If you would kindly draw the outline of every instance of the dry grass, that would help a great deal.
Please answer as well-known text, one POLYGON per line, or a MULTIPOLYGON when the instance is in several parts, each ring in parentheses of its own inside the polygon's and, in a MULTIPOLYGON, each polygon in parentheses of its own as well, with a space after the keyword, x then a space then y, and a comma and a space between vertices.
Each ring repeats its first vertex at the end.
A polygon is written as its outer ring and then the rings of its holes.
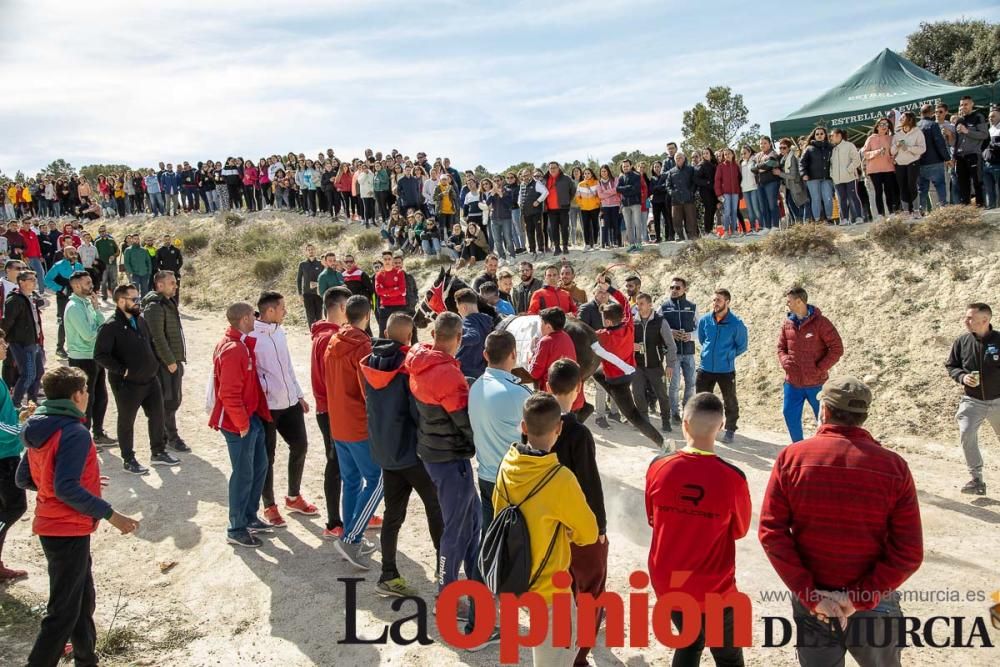
POLYGON ((194 232, 181 237, 183 251, 187 254, 194 254, 209 246, 211 240, 209 234, 202 232, 194 232))
POLYGON ((792 258, 805 257, 829 257, 837 254, 837 239, 841 234, 833 228, 825 225, 811 224, 803 224, 793 226, 783 231, 770 234, 759 242, 760 250, 765 254, 776 257, 792 258))
POLYGON ((252 269, 253 275, 259 280, 265 283, 269 283, 275 281, 281 274, 284 269, 285 263, 284 258, 280 255, 257 259, 254 263, 252 269))
POLYGON ((735 254, 738 250, 735 245, 725 241, 712 238, 700 238, 688 244, 679 251, 677 255, 678 260, 695 267, 700 267, 705 264, 735 254))
POLYGON ((360 251, 368 251, 375 250, 381 247, 383 242, 381 235, 376 231, 368 230, 358 234, 355 238, 355 246, 360 251))
POLYGON ((920 221, 908 222, 898 217, 892 217, 875 225, 867 234, 870 239, 885 250, 909 252, 919 252, 942 246, 942 242, 960 246, 965 241, 977 237, 991 226, 982 218, 982 212, 971 206, 950 206, 937 209, 920 221))

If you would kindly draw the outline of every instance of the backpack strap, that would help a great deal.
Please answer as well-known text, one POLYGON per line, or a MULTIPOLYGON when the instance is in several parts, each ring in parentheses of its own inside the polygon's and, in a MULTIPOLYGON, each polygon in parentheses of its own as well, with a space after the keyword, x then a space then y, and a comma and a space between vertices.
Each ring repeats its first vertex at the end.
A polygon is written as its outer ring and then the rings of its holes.
MULTIPOLYGON (((520 503, 512 504, 513 506, 518 508, 529 500, 547 484, 563 466, 558 464, 549 470, 545 475, 533 488, 529 493, 520 503)), ((505 496, 507 492, 506 486, 504 484, 505 496)), ((508 503, 510 503, 509 496, 508 494, 508 503)))
POLYGON ((557 526, 550 541, 546 552, 534 575, 530 579, 528 587, 529 591, 533 587, 541 573, 546 566, 554 549, 555 544, 561 528, 563 524, 557 524, 557 526))

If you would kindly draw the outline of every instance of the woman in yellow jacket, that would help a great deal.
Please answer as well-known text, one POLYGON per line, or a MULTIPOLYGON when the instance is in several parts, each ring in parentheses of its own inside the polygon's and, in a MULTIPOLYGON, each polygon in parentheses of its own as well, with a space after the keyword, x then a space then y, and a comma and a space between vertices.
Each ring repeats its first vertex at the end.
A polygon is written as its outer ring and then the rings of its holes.
POLYGON ((575 199, 579 205, 585 245, 584 252, 589 252, 595 249, 599 239, 599 216, 601 204, 597 191, 598 181, 592 169, 588 167, 583 170, 582 180, 578 184, 575 199))
MULTIPOLYGON (((551 608, 553 595, 559 591, 551 579, 556 572, 569 572, 571 560, 570 542, 583 546, 595 543, 599 536, 597 521, 574 473, 559 464, 556 453, 551 451, 562 429, 561 407, 555 397, 547 393, 535 393, 524 403, 521 430, 527 437, 527 444, 513 444, 501 462, 492 499, 495 515, 511 503, 524 503, 519 506, 530 536, 532 592, 538 593, 551 608), (525 498, 537 487, 537 491, 525 503, 525 498)), ((546 641, 532 649, 534 665, 572 664, 577 652, 574 641, 570 647, 553 646, 551 630, 546 641)), ((573 622, 575 628, 575 609, 571 605, 573 622)))

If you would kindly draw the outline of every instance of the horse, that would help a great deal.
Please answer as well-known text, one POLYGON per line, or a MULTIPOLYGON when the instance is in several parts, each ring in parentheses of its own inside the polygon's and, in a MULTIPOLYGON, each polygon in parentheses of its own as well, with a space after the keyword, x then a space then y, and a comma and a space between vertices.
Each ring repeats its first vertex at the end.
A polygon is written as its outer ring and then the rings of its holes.
MULTIPOLYGON (((601 354, 610 355, 599 346, 598 334, 586 323, 574 316, 566 317, 565 330, 572 340, 583 380, 593 377, 610 395, 624 417, 647 437, 659 446, 663 444, 663 436, 634 405, 629 382, 609 381, 598 370, 601 366, 601 354)), ((518 366, 513 373, 525 382, 534 382, 525 369, 531 357, 534 342, 541 337, 541 321, 538 315, 526 314, 503 317, 480 296, 478 310, 494 319, 494 331, 506 331, 515 336, 518 366)), ((419 328, 426 328, 442 311, 457 312, 454 294, 469 285, 449 269, 441 268, 437 277, 425 291, 423 297, 416 310, 413 323, 419 328)), ((579 420, 584 423, 594 411, 594 405, 587 403, 577 414, 579 420)))

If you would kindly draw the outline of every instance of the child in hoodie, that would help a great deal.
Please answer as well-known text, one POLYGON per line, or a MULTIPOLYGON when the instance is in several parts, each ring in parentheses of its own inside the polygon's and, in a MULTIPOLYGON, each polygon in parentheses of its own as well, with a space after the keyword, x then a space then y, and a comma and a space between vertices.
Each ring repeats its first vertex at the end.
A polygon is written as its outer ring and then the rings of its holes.
POLYGON ((86 373, 77 368, 61 366, 46 373, 41 380, 46 398, 25 425, 22 436, 28 450, 17 468, 17 486, 37 492, 33 530, 39 537, 47 562, 50 596, 45 617, 27 662, 31 665, 56 665, 62 656, 67 640, 71 640, 75 664, 97 665, 98 661, 95 651, 96 633, 93 617, 96 595, 93 582, 90 537, 101 519, 106 519, 124 535, 138 529, 139 522, 116 512, 100 495, 107 478, 101 475, 95 446, 90 433, 83 423, 88 400, 86 373))
MULTIPOLYGON (((569 569, 573 579, 575 594, 583 593, 598 596, 605 592, 607 574, 608 544, 606 534, 606 516, 602 484, 596 460, 596 447, 591 431, 577 419, 574 406, 581 391, 581 369, 575 361, 565 358, 561 358, 552 363, 548 370, 549 389, 557 399, 562 410, 562 430, 553 448, 560 463, 574 473, 586 498, 587 504, 596 517, 599 537, 595 543, 588 545, 571 545, 571 563, 569 569)), ((586 664, 589 648, 581 647, 574 663, 580 665, 586 664)), ((594 616, 595 632, 599 629, 603 614, 599 612, 594 616)))
POLYGON ((403 364, 410 347, 413 320, 407 313, 395 312, 390 315, 386 324, 386 337, 373 339, 371 354, 361 361, 361 371, 365 396, 371 457, 382 468, 385 510, 381 535, 382 571, 376 590, 377 595, 403 597, 419 595, 418 591, 409 587, 397 569, 396 554, 398 535, 405 518, 411 492, 415 489, 424 505, 430 535, 437 553, 443 528, 443 521, 435 487, 427 471, 417 457, 417 408, 409 387, 409 378, 403 364))
MULTIPOLYGON (((557 399, 550 394, 542 392, 534 395, 525 402, 521 431, 526 435, 527 444, 515 444, 509 449, 500 466, 493 501, 494 508, 498 513, 509 504, 521 502, 547 475, 552 474, 551 479, 539 488, 531 499, 519 507, 530 535, 533 586, 530 590, 542 596, 548 606, 552 607, 552 596, 558 591, 552 580, 555 573, 569 570, 571 565, 571 544, 582 546, 593 544, 599 537, 597 520, 573 472, 561 466, 553 449, 563 429, 562 409, 557 399)), ((534 665, 571 665, 578 652, 571 637, 569 646, 555 646, 550 632, 544 643, 532 649, 534 665)), ((576 607, 571 605, 570 616, 575 635, 576 607)))
MULTIPOLYGON (((550 366, 559 359, 566 358, 576 362, 576 348, 569 334, 565 332, 566 314, 560 307, 550 307, 542 310, 539 314, 543 336, 539 339, 537 348, 532 357, 528 371, 535 380, 540 391, 548 391, 548 374, 550 366)), ((584 398, 581 390, 575 400, 574 410, 580 410, 584 404, 584 398)))
POLYGON ((463 320, 461 345, 456 355, 464 375, 469 378, 477 379, 485 373, 486 361, 484 356, 485 340, 494 327, 494 323, 491 317, 478 311, 479 298, 473 290, 465 288, 458 290, 455 294, 456 307, 463 320))

